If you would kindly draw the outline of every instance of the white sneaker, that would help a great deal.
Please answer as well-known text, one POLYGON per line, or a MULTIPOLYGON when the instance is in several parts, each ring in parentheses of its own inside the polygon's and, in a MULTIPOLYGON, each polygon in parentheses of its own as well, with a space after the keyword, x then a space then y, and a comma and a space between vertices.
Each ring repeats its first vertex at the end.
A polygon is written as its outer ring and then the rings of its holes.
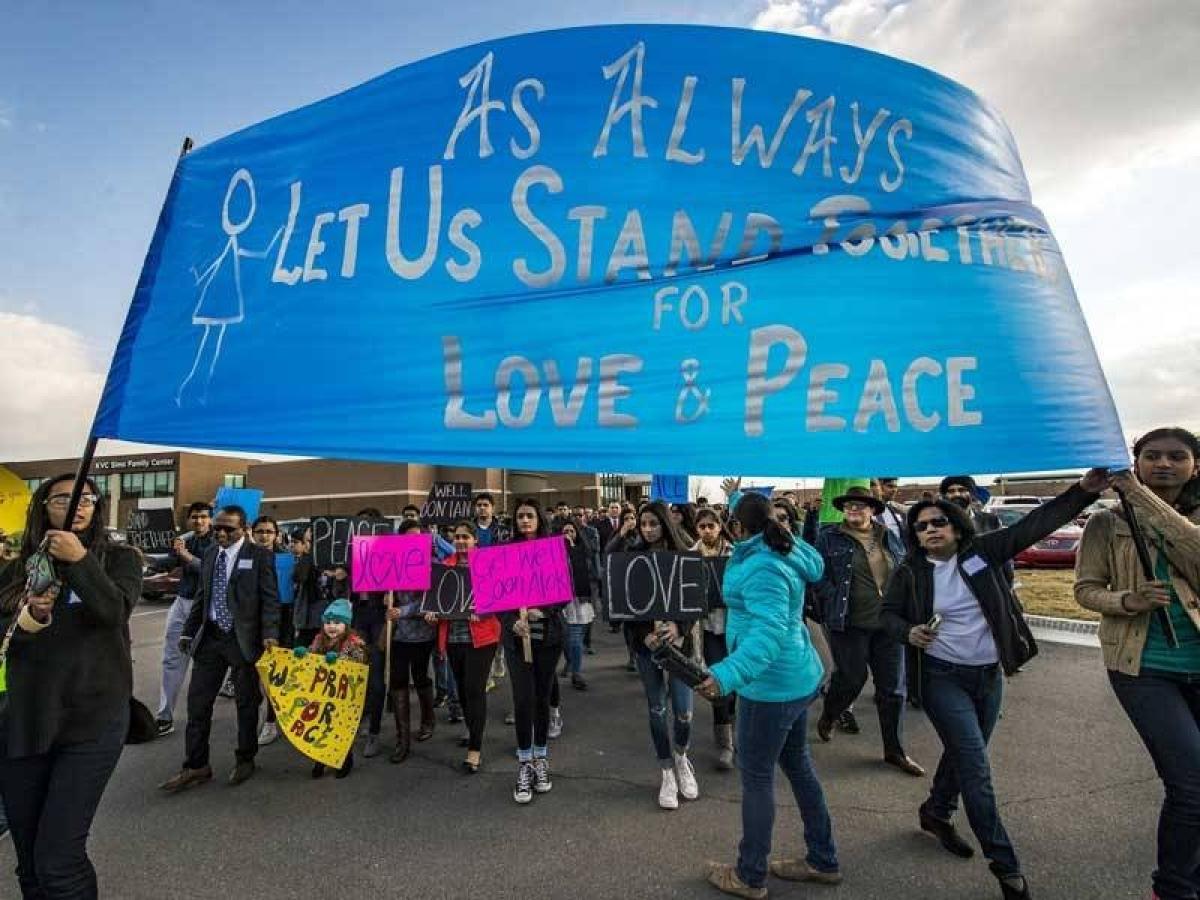
POLYGON ((556 739, 561 736, 563 729, 563 719, 560 707, 551 707, 548 731, 548 738, 552 739, 556 739))
POLYGON ((675 773, 677 777, 679 793, 687 800, 696 800, 699 796, 699 789, 692 764, 685 754, 674 754, 674 761, 675 773))
POLYGON ((258 743, 259 747, 269 745, 279 738, 279 734, 277 724, 272 722, 265 722, 260 731, 258 737, 258 743))
POLYGON ((662 781, 658 797, 658 803, 661 808, 670 810, 677 809, 679 805, 678 794, 678 787, 674 768, 666 768, 662 770, 662 781))
POLYGON ((533 763, 529 762, 519 762, 516 783, 513 793, 513 799, 519 804, 529 804, 533 798, 533 783, 535 775, 533 763))

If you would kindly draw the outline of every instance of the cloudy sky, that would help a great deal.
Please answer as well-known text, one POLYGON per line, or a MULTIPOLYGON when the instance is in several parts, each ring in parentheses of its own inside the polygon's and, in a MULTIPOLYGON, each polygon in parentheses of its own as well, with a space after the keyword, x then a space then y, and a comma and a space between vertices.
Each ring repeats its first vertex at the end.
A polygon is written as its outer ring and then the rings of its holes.
POLYGON ((440 5, 390 2, 171 3, 152 0, 82 4, 8 0, 0 59, 0 460, 73 454, 82 443, 183 135, 202 144, 249 124, 356 84, 384 71, 451 47, 517 32, 609 21, 697 22, 778 30, 868 47, 933 68, 979 92, 1002 112, 1016 137, 1037 204, 1044 210, 1062 247, 1128 433, 1167 423, 1200 428, 1200 259, 1191 218, 1200 204, 1200 4, 1193 0, 842 0, 656 0, 533 3, 457 0, 449 17, 440 5))

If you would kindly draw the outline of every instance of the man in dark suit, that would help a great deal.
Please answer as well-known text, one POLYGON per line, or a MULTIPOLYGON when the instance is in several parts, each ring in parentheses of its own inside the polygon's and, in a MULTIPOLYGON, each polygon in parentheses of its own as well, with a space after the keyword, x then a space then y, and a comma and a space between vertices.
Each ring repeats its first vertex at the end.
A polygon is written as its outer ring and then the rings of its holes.
POLYGON ((600 547, 602 552, 614 535, 620 530, 621 510, 621 503, 612 500, 607 507, 607 515, 596 519, 592 524, 598 533, 600 547))
POLYGON ((255 664, 264 649, 277 645, 279 624, 278 588, 272 552, 246 538, 246 515, 240 507, 230 506, 220 509, 213 526, 217 543, 204 554, 199 587, 180 639, 180 650, 191 655, 193 663, 187 703, 186 758, 181 771, 160 786, 171 793, 210 780, 209 745, 213 707, 227 670, 233 672, 238 728, 237 762, 228 782, 236 786, 254 775, 257 747, 258 715, 261 698, 255 664))

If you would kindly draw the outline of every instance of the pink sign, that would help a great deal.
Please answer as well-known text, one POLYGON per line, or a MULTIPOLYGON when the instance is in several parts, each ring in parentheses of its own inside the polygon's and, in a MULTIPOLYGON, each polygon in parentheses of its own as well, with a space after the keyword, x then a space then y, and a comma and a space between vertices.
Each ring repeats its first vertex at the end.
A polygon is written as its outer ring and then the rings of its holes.
POLYGON ((407 534, 403 535, 359 535, 352 538, 350 560, 352 590, 366 592, 404 590, 429 590, 431 583, 432 549, 432 536, 428 534, 407 534))
POLYGON ((526 607, 536 607, 568 602, 573 598, 573 585, 567 559, 565 539, 560 536, 475 549, 468 557, 475 601, 475 611, 480 614, 495 613, 526 607))

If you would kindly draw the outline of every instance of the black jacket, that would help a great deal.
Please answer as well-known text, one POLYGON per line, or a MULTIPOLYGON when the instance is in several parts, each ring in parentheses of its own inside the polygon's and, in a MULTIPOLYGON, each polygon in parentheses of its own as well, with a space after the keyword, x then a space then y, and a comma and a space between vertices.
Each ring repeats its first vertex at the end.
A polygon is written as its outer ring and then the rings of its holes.
MULTIPOLYGON (((252 664, 262 653, 264 640, 279 640, 279 612, 277 579, 273 553, 245 538, 228 577, 227 601, 234 620, 234 631, 243 656, 252 664)), ((198 591, 182 633, 184 637, 193 639, 192 652, 199 648, 207 630, 216 627, 211 620, 211 595, 217 555, 221 548, 214 544, 205 555, 198 591)))
MULTIPOLYGON (((7 665, 8 707, 0 732, 1 756, 18 758, 48 753, 52 748, 95 739, 112 726, 113 720, 127 715, 132 688, 132 670, 128 622, 142 591, 142 555, 128 546, 111 545, 99 556, 92 552, 77 563, 55 565, 64 584, 52 610, 51 625, 35 633, 16 629, 9 651, 7 665)), ((13 561, 0 574, 0 586, 25 581, 20 561, 13 561)), ((2 624, 6 630, 10 617, 2 624)))
MULTIPOLYGON (((1075 485, 1058 497, 1034 510, 1014 525, 974 537, 959 547, 957 562, 962 577, 977 599, 995 640, 1001 664, 1006 674, 1011 675, 1037 653, 1037 647, 1006 573, 1005 566, 1018 554, 1070 521, 1098 497, 1075 485)), ((922 550, 910 553, 891 578, 884 598, 881 619, 883 627, 897 640, 907 644, 910 628, 929 621, 933 614, 933 565, 922 550)))

